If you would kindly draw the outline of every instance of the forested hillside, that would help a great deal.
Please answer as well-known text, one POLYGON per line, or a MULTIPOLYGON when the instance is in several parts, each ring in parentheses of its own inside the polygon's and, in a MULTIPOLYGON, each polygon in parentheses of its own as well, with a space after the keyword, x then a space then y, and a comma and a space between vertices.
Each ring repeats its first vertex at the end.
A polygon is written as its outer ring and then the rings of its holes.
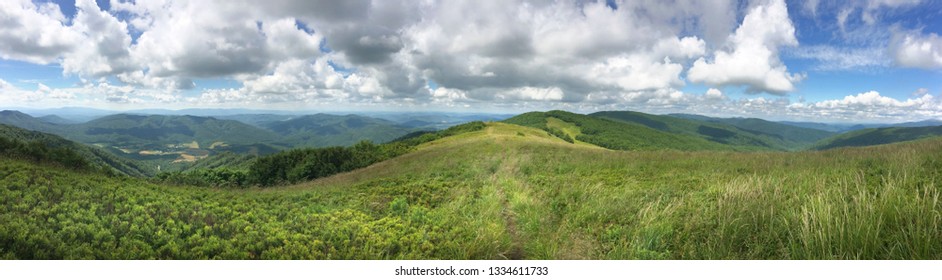
POLYGON ((895 127, 866 129, 854 131, 838 135, 821 141, 815 145, 815 148, 821 150, 842 147, 867 146, 893 143, 914 140, 931 137, 942 136, 942 126, 929 126, 925 127, 895 127))
POLYGON ((133 161, 117 157, 106 151, 70 141, 54 135, 27 130, 16 127, 0 124, 0 141, 2 145, 1 152, 10 158, 21 158, 43 163, 49 163, 60 166, 80 170, 98 170, 139 177, 153 175, 154 171, 133 161))
POLYGON ((349 146, 363 140, 367 140, 379 143, 386 142, 409 133, 411 129, 386 120, 355 115, 346 115, 342 116, 325 114, 316 114, 296 117, 284 120, 274 121, 261 124, 259 125, 278 134, 283 137, 277 141, 285 146, 294 147, 310 147, 349 146))
MULTIPOLYGON (((836 134, 830 131, 804 127, 775 122, 754 118, 719 118, 695 115, 683 114, 673 114, 665 116, 654 116, 657 117, 673 117, 682 118, 708 124, 732 126, 739 133, 753 136, 771 144, 779 146, 787 150, 793 150, 806 149, 810 145, 820 140, 836 134)), ((594 115, 599 114, 603 114, 603 112, 592 114, 594 115)))

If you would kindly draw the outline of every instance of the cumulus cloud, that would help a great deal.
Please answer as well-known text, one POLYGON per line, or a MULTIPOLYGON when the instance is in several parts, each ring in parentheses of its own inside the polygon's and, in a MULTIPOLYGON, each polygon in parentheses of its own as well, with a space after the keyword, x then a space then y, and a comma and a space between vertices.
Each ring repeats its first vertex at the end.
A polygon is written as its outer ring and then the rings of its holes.
POLYGON ((562 100, 563 96, 562 90, 556 87, 546 88, 522 87, 496 94, 498 99, 524 100, 541 101, 557 101, 562 100))
POLYGON ((793 120, 819 122, 903 122, 942 118, 942 100, 922 89, 916 90, 910 98, 900 99, 885 96, 875 91, 870 91, 848 95, 842 98, 810 102, 800 99, 796 102, 784 97, 769 98, 761 97, 730 98, 717 89, 710 88, 703 94, 692 94, 674 90, 661 90, 657 91, 624 93, 619 95, 603 95, 614 100, 607 102, 600 100, 590 103, 585 102, 562 108, 591 112, 605 110, 634 110, 657 114, 676 113, 698 114, 722 117, 755 117, 773 120, 793 120))
POLYGON ((2 79, 0 79, 0 90, 11 90, 16 88, 13 85, 6 81, 2 79))
MULTIPOLYGON (((76 0, 76 14, 68 19, 56 4, 14 0, 0 2, 0 58, 61 66, 64 76, 78 76, 82 85, 58 88, 37 84, 37 90, 24 90, 0 81, 0 92, 12 103, 99 102, 112 106, 132 105, 235 107, 329 104, 409 106, 489 107, 508 110, 554 108, 582 111, 622 109, 669 113, 683 110, 711 114, 752 114, 766 110, 780 116, 808 116, 821 111, 836 119, 847 117, 855 108, 875 119, 891 117, 878 112, 908 110, 919 116, 931 115, 939 103, 927 92, 903 101, 871 92, 825 102, 791 102, 783 95, 793 91, 805 74, 791 73, 779 55, 817 61, 812 70, 852 70, 895 65, 931 69, 941 68, 938 34, 909 31, 869 40, 891 45, 840 46, 815 45, 799 47, 795 27, 783 0, 760 0, 748 4, 730 0, 622 1, 610 6, 603 1, 340 1, 169 1, 112 1, 110 10, 103 10, 90 0, 76 0), (736 98, 727 87, 744 87, 747 93, 767 92, 779 97, 736 98), (233 82, 225 89, 197 84, 206 79, 233 82), (688 84, 706 84, 706 92, 686 93, 681 89, 688 84)), ((850 3, 804 2, 805 14, 837 14, 842 24, 867 25, 867 15, 878 23, 881 9, 912 7, 915 1, 872 1, 850 3)), ((844 34, 851 40, 872 30, 852 27, 844 34)))
POLYGON ((0 58, 20 60, 40 64, 46 64, 56 62, 65 53, 71 51, 80 40, 80 35, 65 25, 65 18, 60 11, 59 6, 53 3, 47 3, 36 5, 28 0, 12 0, 10 1, 0 1, 0 58))
POLYGON ((704 97, 715 100, 718 99, 725 99, 726 97, 721 91, 715 88, 710 88, 705 92, 704 97))
POLYGON ((610 85, 626 91, 647 90, 652 90, 684 85, 679 78, 682 69, 681 65, 673 63, 667 58, 662 62, 650 61, 651 57, 646 57, 638 55, 631 56, 621 56, 609 58, 604 62, 598 63, 591 68, 587 73, 587 79, 595 79, 601 83, 610 85))
POLYGON ((131 40, 126 23, 120 21, 107 12, 101 10, 93 0, 77 0, 76 4, 77 12, 70 29, 82 35, 83 39, 75 45, 73 51, 66 53, 62 62, 63 72, 78 74, 85 77, 100 77, 122 73, 133 70, 135 66, 132 62, 128 48, 131 44, 131 40))
MULTIPOLYGON (((616 10, 600 2, 579 4, 566 2, 542 3, 508 3, 501 1, 459 1, 448 5, 429 6, 424 20, 403 30, 405 61, 420 73, 417 77, 433 81, 443 87, 465 91, 468 98, 476 100, 495 100, 493 95, 525 88, 560 88, 563 102, 581 102, 589 99, 588 95, 617 94, 621 91, 650 91, 683 86, 683 64, 706 53, 706 41, 696 36, 677 36, 682 28, 674 23, 708 16, 702 12, 712 9, 696 9, 703 1, 677 1, 676 7, 663 3, 619 3, 616 10)), ((713 1, 720 7, 729 3, 724 1, 713 1)))
POLYGON ((876 91, 869 91, 852 95, 848 95, 841 99, 827 100, 810 103, 792 103, 779 110, 783 115, 796 117, 811 120, 822 120, 852 122, 868 121, 889 122, 910 121, 942 117, 942 101, 927 93, 903 100, 885 96, 876 91))
POLYGON ((250 11, 224 5, 215 5, 209 1, 168 2, 165 7, 145 11, 154 19, 149 26, 142 27, 146 30, 138 39, 137 43, 131 49, 132 55, 149 71, 145 74, 158 77, 179 76, 199 78, 204 77, 214 77, 259 72, 268 64, 267 53, 265 46, 266 39, 257 21, 250 11))
POLYGON ((701 58, 696 61, 688 72, 688 80, 695 82, 701 82, 711 85, 734 85, 743 84, 747 86, 747 90, 753 92, 765 92, 781 94, 794 90, 794 83, 801 80, 801 76, 788 73, 786 67, 778 57, 779 48, 783 46, 797 46, 798 42, 795 36, 795 29, 790 20, 784 0, 774 0, 762 5, 758 5, 750 9, 742 23, 728 40, 730 50, 719 50, 715 52, 712 61, 701 58))
POLYGON ((3 52, 4 57, 45 63, 60 62, 64 73, 77 75, 84 81, 114 77, 120 82, 143 89, 174 90, 194 89, 198 79, 232 79, 243 84, 239 91, 262 95, 280 95, 266 100, 281 100, 291 96, 317 99, 343 97, 349 101, 374 100, 430 101, 455 95, 437 95, 425 85, 433 81, 446 89, 462 90, 464 100, 508 102, 546 100, 579 102, 591 94, 617 94, 621 91, 655 91, 683 86, 683 66, 706 53, 708 42, 696 35, 676 35, 704 33, 707 40, 724 37, 735 20, 729 10, 733 5, 729 0, 701 1, 684 0, 673 3, 618 3, 617 9, 603 3, 555 2, 455 1, 447 4, 434 2, 346 1, 270 1, 262 5, 252 1, 168 1, 113 2, 110 11, 103 11, 91 0, 76 1, 76 16, 70 20, 61 15, 57 6, 20 1, 9 13, 41 20, 46 29, 26 28, 11 36, 25 38, 58 32, 72 34, 54 38, 72 38, 59 44, 37 44, 40 40, 27 38, 31 50, 50 49, 47 55, 30 57, 18 52, 3 52))
POLYGON ((756 117, 773 120, 794 120, 820 122, 900 122, 942 118, 942 100, 926 93, 903 100, 885 96, 875 91, 871 91, 848 95, 842 98, 812 102, 801 100, 794 102, 784 97, 776 98, 759 97, 734 99, 727 97, 719 99, 713 97, 717 93, 710 89, 703 95, 684 94, 686 106, 671 108, 655 112, 669 113, 678 112, 730 117, 756 117))
POLYGON ((882 96, 878 91, 867 91, 869 92, 860 93, 856 95, 850 95, 840 100, 829 100, 815 103, 814 106, 820 108, 844 108, 853 109, 874 108, 897 107, 909 107, 926 104, 926 101, 930 101, 932 97, 931 95, 927 94, 915 99, 909 99, 902 101, 893 98, 882 96))
POLYGON ((895 61, 899 66, 929 69, 937 69, 942 68, 942 37, 935 33, 921 34, 912 32, 908 33, 895 35, 891 49, 893 50, 895 61))

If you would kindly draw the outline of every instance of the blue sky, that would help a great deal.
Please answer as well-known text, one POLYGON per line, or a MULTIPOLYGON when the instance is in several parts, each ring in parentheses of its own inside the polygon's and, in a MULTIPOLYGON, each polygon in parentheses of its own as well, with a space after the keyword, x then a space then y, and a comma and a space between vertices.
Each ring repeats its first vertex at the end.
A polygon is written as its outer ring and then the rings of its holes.
POLYGON ((118 110, 149 108, 244 108, 316 111, 466 111, 516 113, 534 110, 561 109, 582 112, 606 110, 633 110, 654 113, 684 113, 788 120, 892 122, 942 117, 942 1, 898 0, 841 1, 715 0, 566 2, 488 1, 411 2, 358 0, 337 2, 271 0, 263 4, 253 1, 41 1, 13 0, 0 3, 0 17, 14 19, 0 23, 0 105, 8 107, 54 108, 78 106, 118 110))

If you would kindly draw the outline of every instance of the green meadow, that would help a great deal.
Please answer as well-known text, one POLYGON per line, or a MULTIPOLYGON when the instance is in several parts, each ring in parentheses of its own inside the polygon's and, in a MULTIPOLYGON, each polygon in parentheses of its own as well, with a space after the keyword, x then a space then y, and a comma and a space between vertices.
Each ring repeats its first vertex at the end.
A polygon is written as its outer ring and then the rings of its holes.
MULTIPOLYGON (((0 258, 13 259, 942 259, 942 139, 936 138, 878 146, 802 152, 664 149, 647 151, 614 151, 589 144, 597 138, 579 136, 592 126, 575 126, 557 117, 546 125, 573 140, 572 144, 541 129, 502 123, 487 123, 483 129, 452 135, 421 144, 400 155, 356 170, 295 184, 261 188, 202 187, 163 183, 151 179, 101 174, 15 157, 2 157, 0 168, 0 258)), ((679 137, 686 144, 714 147, 700 138, 679 137)), ((658 131, 649 131, 653 138, 664 136, 658 131)))

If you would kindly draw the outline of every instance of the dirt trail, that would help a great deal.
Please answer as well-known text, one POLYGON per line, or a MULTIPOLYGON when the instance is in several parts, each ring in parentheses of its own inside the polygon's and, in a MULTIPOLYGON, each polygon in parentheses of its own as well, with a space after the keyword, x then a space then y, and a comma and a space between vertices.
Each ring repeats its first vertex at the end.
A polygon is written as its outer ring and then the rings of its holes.
POLYGON ((523 248, 524 240, 517 227, 517 219, 516 214, 513 210, 507 188, 511 185, 515 185, 519 186, 520 182, 516 178, 517 165, 519 161, 519 157, 514 153, 509 153, 504 155, 500 161, 500 165, 492 175, 491 180, 496 187, 496 191, 501 200, 502 209, 501 213, 504 219, 507 233, 511 238, 511 245, 508 251, 503 253, 502 256, 511 260, 520 260, 526 258, 526 254, 523 248))

